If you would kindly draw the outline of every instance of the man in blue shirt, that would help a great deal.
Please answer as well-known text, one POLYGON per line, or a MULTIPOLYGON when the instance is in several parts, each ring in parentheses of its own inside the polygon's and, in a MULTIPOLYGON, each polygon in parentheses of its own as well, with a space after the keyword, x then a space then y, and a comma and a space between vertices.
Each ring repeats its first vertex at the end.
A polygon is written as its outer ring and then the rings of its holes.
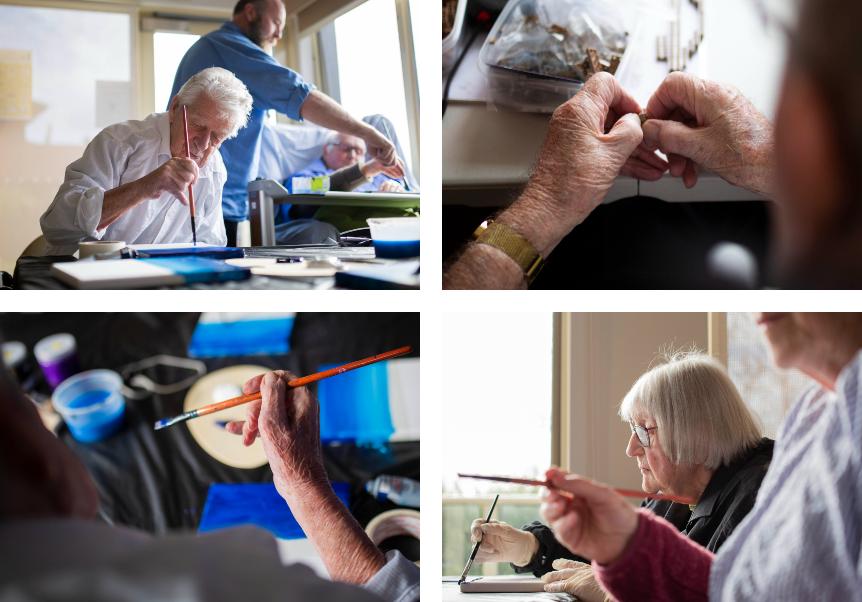
POLYGON ((223 213, 229 246, 235 246, 237 223, 248 218, 247 184, 257 176, 265 111, 274 109, 297 121, 305 119, 330 129, 346 133, 364 139, 370 156, 389 169, 403 175, 392 143, 373 127, 350 116, 339 104, 304 81, 299 74, 280 65, 269 53, 281 37, 286 18, 286 10, 281 0, 238 0, 232 20, 223 24, 221 28, 201 38, 187 51, 178 68, 171 96, 175 96, 183 83, 203 69, 214 66, 222 67, 234 73, 248 88, 254 102, 248 125, 234 138, 222 144, 220 151, 228 174, 223 193, 223 213))
MULTIPOLYGON (((292 193, 292 177, 330 176, 330 189, 335 191, 384 192, 404 192, 405 188, 390 176, 391 170, 386 169, 375 159, 365 162, 366 146, 362 139, 339 132, 332 132, 322 150, 322 155, 286 181, 285 186, 292 193)), ((307 218, 330 224, 339 232, 367 226, 366 219, 370 217, 395 217, 409 215, 405 210, 338 206, 310 206, 282 204, 275 212, 275 224, 279 224, 299 219, 303 222, 294 226, 301 228, 307 227, 307 218)), ((321 242, 327 236, 328 230, 319 229, 321 240, 313 242, 321 242)), ((277 238, 280 232, 287 233, 290 229, 276 228, 277 238)), ((294 236, 289 242, 298 242, 294 236)))

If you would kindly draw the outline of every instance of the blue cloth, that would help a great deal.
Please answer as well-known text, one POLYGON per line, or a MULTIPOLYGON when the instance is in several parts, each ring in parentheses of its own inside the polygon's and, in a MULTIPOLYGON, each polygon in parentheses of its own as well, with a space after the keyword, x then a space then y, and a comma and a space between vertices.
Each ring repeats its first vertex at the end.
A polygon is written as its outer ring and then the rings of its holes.
MULTIPOLYGON (((319 157, 306 167, 297 172, 287 179, 285 186, 289 193, 293 194, 292 185, 292 177, 316 177, 329 175, 335 171, 326 166, 321 157, 319 157)), ((378 191, 381 185, 390 178, 382 174, 377 174, 370 183, 362 184, 353 190, 357 192, 373 192, 378 191)), ((278 206, 278 210, 274 212, 275 224, 290 222, 291 218, 287 214, 292 205, 288 204, 283 204, 278 206)))
POLYGON ((776 439, 773 459, 760 489, 753 509, 727 540, 713 561, 709 581, 709 600, 862 600, 862 454, 862 354, 861 350, 840 373, 832 393, 818 384, 807 389, 794 404, 785 419, 776 439))
POLYGON ((257 177, 265 111, 274 109, 300 122, 299 108, 315 86, 304 81, 299 74, 282 66, 248 38, 235 23, 228 21, 219 29, 199 39, 186 53, 179 65, 171 93, 171 100, 192 76, 209 67, 222 67, 234 73, 247 87, 253 99, 253 106, 248 124, 232 139, 225 141, 219 149, 227 171, 227 179, 223 189, 222 204, 224 218, 230 221, 242 221, 248 218, 247 183, 257 177))
MULTIPOLYGON (((276 537, 287 540, 302 539, 307 537, 285 501, 277 491, 274 483, 212 483, 210 487, 197 534, 248 524, 257 526, 270 532, 276 537)), ((336 482, 330 484, 337 497, 348 507, 350 502, 350 483, 336 482)))

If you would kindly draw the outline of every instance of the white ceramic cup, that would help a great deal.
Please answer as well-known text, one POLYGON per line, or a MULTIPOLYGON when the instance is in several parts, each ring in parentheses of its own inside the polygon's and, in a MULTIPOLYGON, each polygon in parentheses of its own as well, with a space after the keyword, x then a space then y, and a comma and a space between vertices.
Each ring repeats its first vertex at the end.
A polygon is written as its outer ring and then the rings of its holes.
POLYGON ((123 241, 88 241, 79 243, 78 256, 79 260, 93 255, 121 250, 126 247, 126 243, 123 241))

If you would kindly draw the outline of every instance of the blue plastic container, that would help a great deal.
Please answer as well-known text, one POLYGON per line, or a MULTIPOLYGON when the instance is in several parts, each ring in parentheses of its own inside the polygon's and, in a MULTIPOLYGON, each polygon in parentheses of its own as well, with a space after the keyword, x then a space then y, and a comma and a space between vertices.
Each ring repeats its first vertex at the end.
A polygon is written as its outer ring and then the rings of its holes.
POLYGON ((121 389, 123 382, 119 374, 109 370, 91 370, 71 377, 62 382, 53 392, 53 406, 63 418, 75 439, 86 443, 99 441, 108 437, 118 431, 124 422, 125 402, 121 389))

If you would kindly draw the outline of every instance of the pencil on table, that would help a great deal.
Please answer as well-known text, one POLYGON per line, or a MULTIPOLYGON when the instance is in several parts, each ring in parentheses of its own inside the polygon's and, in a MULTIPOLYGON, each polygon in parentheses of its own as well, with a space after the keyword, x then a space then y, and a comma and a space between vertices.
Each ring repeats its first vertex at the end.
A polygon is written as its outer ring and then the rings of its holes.
MULTIPOLYGON (((193 236, 193 245, 196 245, 195 213, 195 210, 192 185, 190 185, 188 189, 189 198, 190 214, 191 224, 193 236)), ((184 125, 186 145, 187 154, 187 158, 191 159, 190 152, 187 117, 186 106, 183 106, 184 125)))

